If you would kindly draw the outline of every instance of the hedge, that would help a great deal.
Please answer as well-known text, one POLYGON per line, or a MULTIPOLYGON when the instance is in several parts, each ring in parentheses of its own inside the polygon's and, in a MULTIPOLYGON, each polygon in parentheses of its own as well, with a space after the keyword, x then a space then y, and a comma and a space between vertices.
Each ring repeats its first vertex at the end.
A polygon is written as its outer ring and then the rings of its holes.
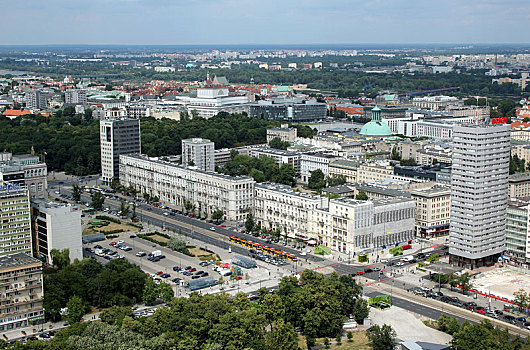
POLYGON ((121 221, 115 218, 108 216, 102 215, 98 215, 97 214, 96 219, 103 220, 105 220, 119 224, 121 224, 121 221))

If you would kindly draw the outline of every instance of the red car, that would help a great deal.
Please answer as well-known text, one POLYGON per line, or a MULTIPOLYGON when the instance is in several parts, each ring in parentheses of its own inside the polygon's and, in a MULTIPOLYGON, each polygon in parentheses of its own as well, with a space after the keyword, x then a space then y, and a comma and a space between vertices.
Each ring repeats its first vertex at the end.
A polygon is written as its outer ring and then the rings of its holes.
POLYGON ((118 243, 116 242, 111 242, 111 245, 114 246, 118 243))
POLYGON ((154 274, 156 275, 161 275, 164 273, 161 271, 159 271, 154 274))
POLYGON ((192 268, 187 271, 192 272, 194 272, 198 270, 196 268, 192 268))
POLYGON ((412 248, 413 247, 409 244, 404 245, 402 246, 403 250, 407 250, 412 248))
POLYGON ((476 307, 475 309, 475 313, 476 312, 480 314, 484 314, 486 313, 484 309, 485 308, 478 306, 480 307, 476 307))
POLYGON ((226 227, 226 225, 222 224, 223 225, 219 225, 219 227, 226 227))
POLYGON ((357 271, 356 274, 359 275, 363 275, 366 273, 363 271, 357 271))

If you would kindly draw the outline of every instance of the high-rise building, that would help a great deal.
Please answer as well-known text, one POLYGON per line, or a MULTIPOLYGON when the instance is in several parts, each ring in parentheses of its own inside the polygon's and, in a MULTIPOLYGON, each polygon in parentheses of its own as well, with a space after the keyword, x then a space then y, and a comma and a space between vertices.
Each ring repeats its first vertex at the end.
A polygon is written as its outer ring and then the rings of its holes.
POLYGON ((42 262, 35 258, 25 253, 18 253, 0 257, 0 273, 2 280, 0 287, 0 332, 18 328, 30 326, 44 321, 43 296, 43 285, 42 262))
POLYGON ((101 178, 104 183, 110 183, 113 178, 119 179, 119 157, 121 154, 140 153, 141 148, 140 133, 140 121, 136 119, 119 118, 119 119, 100 120, 100 135, 101 157, 101 178))
POLYGON ((4 184, 0 188, 0 211, 1 215, 0 234, 0 256, 22 252, 32 255, 31 232, 30 223, 31 219, 30 214, 30 205, 28 191, 26 187, 20 184, 4 184))
POLYGON ((215 171, 215 151, 214 142, 206 139, 199 138, 183 139, 182 142, 182 164, 187 165, 192 165, 197 167, 202 170, 207 171, 215 171))
POLYGON ((68 205, 44 200, 33 200, 31 204, 31 212, 34 256, 41 258, 48 263, 52 263, 51 250, 54 249, 61 250, 68 249, 70 260, 78 259, 83 260, 81 213, 81 209, 77 206, 68 205))
POLYGON ((32 90, 27 92, 26 93, 25 98, 26 108, 36 110, 46 109, 47 107, 47 100, 46 95, 43 91, 39 90, 32 90))
POLYGON ((80 89, 69 89, 65 91, 65 103, 68 104, 87 104, 87 99, 86 90, 80 89))
POLYGON ((29 154, 11 156, 11 154, 8 154, 0 160, 0 185, 5 183, 25 185, 29 191, 30 198, 43 198, 47 197, 47 165, 38 158, 40 157, 29 154))
POLYGON ((453 159, 451 181, 451 223, 449 245, 450 261, 462 266, 478 267, 487 264, 494 263, 505 248, 506 212, 508 204, 508 187, 510 144, 510 124, 488 125, 484 124, 478 125, 467 124, 454 126, 453 148, 453 159))

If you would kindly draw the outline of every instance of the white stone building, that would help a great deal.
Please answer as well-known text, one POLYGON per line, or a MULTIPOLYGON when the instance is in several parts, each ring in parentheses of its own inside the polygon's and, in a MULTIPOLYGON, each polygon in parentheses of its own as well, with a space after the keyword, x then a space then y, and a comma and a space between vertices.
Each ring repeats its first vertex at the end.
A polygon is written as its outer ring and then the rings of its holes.
POLYGON ((182 164, 187 165, 191 165, 195 166, 199 169, 206 171, 215 171, 215 147, 214 142, 206 139, 198 138, 192 138, 190 139, 183 139, 181 143, 182 143, 182 164))

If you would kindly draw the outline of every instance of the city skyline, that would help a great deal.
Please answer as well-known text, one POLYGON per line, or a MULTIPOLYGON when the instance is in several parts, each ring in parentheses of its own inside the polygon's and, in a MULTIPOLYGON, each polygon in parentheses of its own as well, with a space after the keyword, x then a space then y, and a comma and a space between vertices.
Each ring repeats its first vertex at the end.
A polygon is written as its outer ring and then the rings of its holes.
POLYGON ((0 25, 0 45, 68 44, 107 45, 117 44, 132 45, 181 45, 288 44, 331 44, 366 43, 381 44, 398 42, 405 44, 438 43, 528 43, 525 35, 529 16, 530 4, 522 0, 499 1, 474 0, 463 3, 455 0, 442 2, 398 1, 372 1, 366 2, 341 0, 323 4, 316 1, 266 2, 246 2, 225 0, 216 2, 201 1, 185 2, 160 1, 156 3, 139 0, 123 0, 110 2, 103 0, 87 2, 61 0, 43 3, 32 0, 24 2, 9 1, 3 5, 5 13, 9 13, 0 25), (26 18, 24 26, 20 26, 20 18, 26 18))

